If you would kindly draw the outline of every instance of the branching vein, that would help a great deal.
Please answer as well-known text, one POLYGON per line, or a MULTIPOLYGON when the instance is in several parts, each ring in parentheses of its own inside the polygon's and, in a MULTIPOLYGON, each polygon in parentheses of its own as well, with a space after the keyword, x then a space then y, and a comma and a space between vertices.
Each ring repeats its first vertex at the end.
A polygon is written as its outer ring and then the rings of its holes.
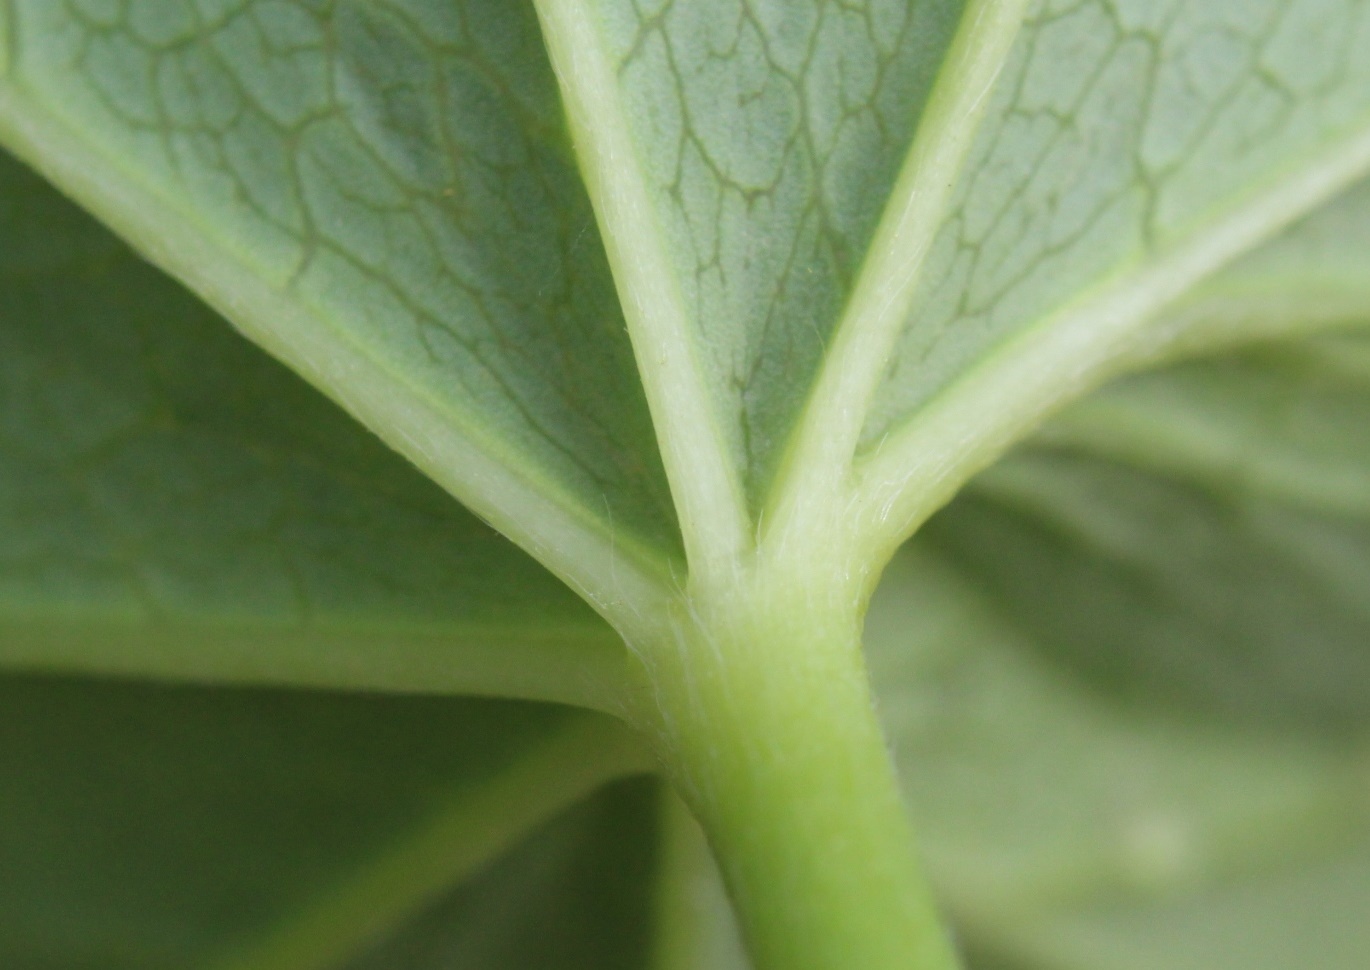
POLYGON ((150 260, 184 282, 254 340, 332 396, 432 478, 558 574, 627 635, 651 616, 668 583, 663 566, 637 554, 581 513, 561 502, 536 472, 509 459, 508 453, 377 359, 335 327, 311 305, 265 280, 239 253, 213 239, 196 220, 109 157, 17 86, 0 89, 0 133, 8 149, 32 164, 92 212, 113 225, 150 260))
POLYGON ((557 74, 586 185, 600 224, 646 393, 683 534, 693 582, 725 581, 748 544, 750 531, 740 476, 732 462, 702 372, 701 354, 694 337, 621 102, 620 95, 592 10, 584 0, 538 0, 537 6, 551 60, 557 74))
POLYGON ((925 110, 925 114, 884 211, 863 266, 780 475, 766 517, 767 529, 788 546, 796 532, 821 519, 814 510, 842 507, 851 464, 869 406, 909 312, 925 260, 950 199, 956 177, 984 113, 989 93, 1005 62, 1024 15, 1026 0, 982 0, 969 6, 925 110))
POLYGON ((1235 206, 1082 301, 1070 305, 1000 347, 857 464, 858 492, 852 508, 861 532, 887 553, 951 496, 958 487, 1053 410, 1110 375, 1155 357, 1158 343, 1180 339, 1171 321, 1148 327, 1167 306, 1205 279, 1370 171, 1370 126, 1366 126, 1235 206))

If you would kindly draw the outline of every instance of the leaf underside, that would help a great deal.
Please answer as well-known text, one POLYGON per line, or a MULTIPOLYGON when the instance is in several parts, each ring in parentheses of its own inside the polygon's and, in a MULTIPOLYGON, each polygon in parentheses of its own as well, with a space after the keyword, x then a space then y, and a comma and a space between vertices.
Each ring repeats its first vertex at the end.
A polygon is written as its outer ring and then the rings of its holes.
POLYGON ((971 483, 894 558, 867 620, 869 665, 943 906, 979 970, 1360 967, 1370 949, 1370 607, 1370 344, 1355 331, 1370 313, 1370 66, 1370 6, 1357 1, 1037 3, 1011 47, 964 160, 917 155, 918 138, 969 74, 950 53, 972 18, 958 3, 583 2, 615 85, 603 123, 627 130, 650 211, 626 230, 594 208, 532 6, 487 1, 10 0, 0 5, 0 139, 107 223, 103 227, 12 160, 0 163, 0 783, 0 964, 31 970, 114 968, 744 967, 704 849, 654 783, 632 741, 605 718, 558 705, 614 708, 625 658, 618 634, 556 577, 568 580, 607 614, 686 574, 682 534, 606 243, 659 249, 723 459, 758 530, 797 436, 837 420, 814 389, 836 363, 853 293, 885 265, 913 274, 884 358, 850 385, 862 422, 853 468, 877 497, 933 488, 912 457, 937 454, 963 479, 1064 398, 1121 369, 1164 364, 1084 398, 971 483), (892 212, 935 183, 950 189, 946 210, 887 259, 868 250, 892 212), (1059 347, 1035 384, 1013 369, 1038 347, 1059 347), (231 333, 224 316, 288 367, 231 333))

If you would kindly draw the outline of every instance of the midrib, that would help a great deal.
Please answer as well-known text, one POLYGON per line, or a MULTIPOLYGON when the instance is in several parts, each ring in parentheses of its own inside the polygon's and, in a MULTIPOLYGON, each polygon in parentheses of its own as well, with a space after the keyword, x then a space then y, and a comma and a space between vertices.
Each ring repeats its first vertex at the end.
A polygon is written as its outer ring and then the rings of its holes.
POLYGON ((927 102, 916 132, 867 249, 867 256, 836 328, 832 343, 795 429, 763 519, 777 546, 816 549, 829 544, 825 536, 794 537, 823 519, 815 509, 834 512, 844 506, 850 470, 865 419, 921 280, 922 270, 954 191, 955 177, 974 141, 998 77, 1007 61, 1028 5, 1026 0, 983 0, 968 5, 927 102))
POLYGON ((693 584, 724 588, 731 584, 738 564, 751 545, 751 525, 739 468, 734 461, 704 376, 704 367, 667 244, 623 105, 617 77, 609 62, 593 8, 584 0, 535 0, 546 46, 558 79, 576 151, 615 280, 675 504, 693 584))
POLYGON ((546 484, 546 476, 529 461, 514 462, 483 431, 452 420, 452 415, 294 296, 265 282, 239 254, 204 230, 175 201, 112 158, 39 98, 13 82, 0 81, 0 142, 102 220, 153 263, 178 279, 258 344, 329 394, 424 472, 562 578, 622 632, 633 631, 648 622, 670 585, 670 565, 546 484))
POLYGON ((969 478, 1058 407, 1155 351, 1147 345, 1147 328, 1159 312, 1243 254, 1262 243, 1370 171, 1370 121, 1316 156, 1295 172, 1222 211, 1220 215, 1075 304, 1069 304, 1006 339, 857 462, 853 505, 859 531, 885 555, 890 552, 969 478))

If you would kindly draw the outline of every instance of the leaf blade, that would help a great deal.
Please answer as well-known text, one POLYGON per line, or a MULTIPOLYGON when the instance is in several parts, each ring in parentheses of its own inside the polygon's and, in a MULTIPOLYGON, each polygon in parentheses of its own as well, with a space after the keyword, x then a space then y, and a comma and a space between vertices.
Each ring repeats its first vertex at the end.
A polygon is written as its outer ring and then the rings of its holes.
MULTIPOLYGON (((627 624, 633 620, 633 602, 652 599, 678 541, 655 449, 620 330, 603 298, 608 282, 599 246, 575 244, 591 216, 556 142, 555 94, 528 15, 476 3, 466 12, 416 6, 409 21, 346 4, 328 24, 347 31, 336 56, 365 62, 323 64, 318 16, 298 11, 276 25, 297 55, 266 64, 294 80, 275 89, 283 104, 258 105, 237 91, 247 120, 224 135, 226 149, 286 168, 256 171, 259 189, 281 192, 282 200, 235 199, 231 182, 215 182, 213 155, 169 121, 168 141, 138 136, 103 99, 126 99, 135 122, 155 92, 141 85, 137 65, 166 57, 136 33, 147 23, 176 34, 193 64, 221 60, 250 80, 261 51, 253 18, 283 15, 270 4, 199 20, 179 4, 139 8, 141 20, 100 25, 47 3, 15 7, 18 57, 0 102, 8 142, 108 219, 279 356, 360 412, 405 453, 627 624), (416 259, 389 263, 410 301, 449 302, 440 320, 459 329, 476 319, 454 289, 464 274, 487 274, 502 326, 531 328, 525 336, 549 346, 537 362, 580 361, 580 371, 544 375, 509 365, 478 393, 454 381, 448 368, 426 363, 415 315, 375 286, 374 261, 389 259, 384 225, 372 237, 361 232, 388 205, 396 207, 395 245, 416 259), (369 32, 392 44, 450 43, 450 31, 468 31, 470 50, 529 70, 517 85, 470 80, 471 55, 456 58, 446 82, 459 131, 482 133, 480 123, 459 127, 462 111, 496 127, 497 140, 459 154, 467 166, 452 186, 442 182, 434 147, 400 125, 412 108, 421 127, 447 121, 430 92, 403 79, 413 60, 383 58, 369 32), (519 199, 533 208, 528 227, 500 213, 481 183, 481 151, 498 153, 503 145, 533 166, 534 188, 519 199), (400 89, 422 92, 401 105, 351 104, 344 113, 355 131, 329 123, 325 65, 352 85, 350 96, 379 96, 361 67, 392 73, 400 89), (521 315, 508 293, 556 302, 520 275, 551 263, 574 305, 568 314, 521 315), (465 212, 506 245, 511 260, 475 256, 455 219, 465 212), (572 461, 551 436, 531 433, 519 409, 572 436, 584 453, 572 461), (339 166, 310 176, 308 199, 292 188, 289 165, 306 157, 339 166), (88 31, 101 32, 105 60, 71 66, 88 31), (292 243, 286 228, 308 215, 302 237, 317 231, 327 247, 292 243), (324 142, 282 140, 282 125, 300 124, 324 142), (412 183, 421 205, 407 210, 394 194, 412 183), (595 453, 606 466, 590 477, 576 462, 595 453), (360 222, 350 192, 373 208, 360 222), (575 341, 589 341, 591 352, 570 353, 575 341), (530 246, 531 260, 517 261, 518 246, 530 246), (183 142, 187 158, 166 153, 183 142), (495 385, 522 388, 510 398, 495 385)), ((206 125, 232 106, 214 101, 228 89, 207 75, 208 96, 185 109, 206 112, 206 125)))
POLYGON ((0 162, 0 313, 0 569, 0 663, 11 667, 97 671, 168 678, 402 690, 503 692, 604 706, 614 705, 624 660, 618 637, 565 588, 292 375, 231 333, 217 317, 10 159, 0 162))
MULTIPOLYGON (((0 810, 7 819, 0 840, 0 891, 6 900, 0 949, 16 966, 184 967, 209 965, 265 938, 401 854, 416 836, 442 829, 444 812, 467 812, 501 790, 523 789, 518 811, 476 811, 442 840, 450 855, 425 860, 434 872, 450 862, 454 880, 496 854, 530 821, 554 814, 596 780, 638 769, 628 750, 593 745, 593 757, 568 764, 555 751, 597 717, 544 706, 444 699, 376 698, 305 692, 214 690, 11 676, 2 679, 4 751, 0 756, 0 810)), ((407 881, 383 901, 421 906, 407 881)))
MULTIPOLYGON (((930 416, 946 406, 948 428, 980 428, 985 418, 948 402, 996 395, 999 413, 1031 414, 1000 442, 1019 436, 1048 410, 1089 386, 1084 376, 1130 350, 1120 338, 1201 279, 1364 173, 1366 101, 1360 63, 1347 54, 1370 25, 1362 7, 1295 3, 1246 5, 1089 4, 1067 10, 1044 6, 1021 37, 1017 57, 961 183, 961 206, 943 228, 929 277, 863 437, 870 483, 862 500, 875 529, 899 538, 951 493, 926 482, 960 460, 916 429, 944 420, 930 416), (1028 365, 1034 332, 1044 337, 1060 325, 1061 343, 1028 365), (936 495, 925 504, 899 499, 901 474, 924 484, 907 487, 936 495), (1287 111, 1262 94, 1278 80, 1291 90, 1287 111), (1301 55, 1332 29, 1332 56, 1301 55), (1012 357, 1025 365, 1022 374, 996 373, 996 361, 1012 357), (1186 89, 1189 65, 1205 65, 1204 84, 1186 89), (1029 376, 1061 364, 1033 390, 1029 376), (1099 346, 1111 336, 1121 341, 1106 351, 1099 346), (1229 177, 1211 178, 1216 165, 1229 177)), ((990 460, 988 452, 966 462, 967 474, 990 460)))

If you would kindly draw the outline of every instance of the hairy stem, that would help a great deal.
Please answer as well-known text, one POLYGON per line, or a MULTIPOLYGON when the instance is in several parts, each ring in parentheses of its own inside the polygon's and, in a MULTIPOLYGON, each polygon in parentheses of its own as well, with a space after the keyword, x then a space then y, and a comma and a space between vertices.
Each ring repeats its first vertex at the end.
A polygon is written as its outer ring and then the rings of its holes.
POLYGON ((638 646, 651 700, 640 714, 678 790, 701 823, 717 856, 757 970, 949 970, 957 965, 921 875, 913 833, 875 715, 860 652, 858 612, 851 597, 809 596, 807 585, 769 581, 752 575, 741 580, 735 597, 727 604, 684 602, 669 641, 638 646))

